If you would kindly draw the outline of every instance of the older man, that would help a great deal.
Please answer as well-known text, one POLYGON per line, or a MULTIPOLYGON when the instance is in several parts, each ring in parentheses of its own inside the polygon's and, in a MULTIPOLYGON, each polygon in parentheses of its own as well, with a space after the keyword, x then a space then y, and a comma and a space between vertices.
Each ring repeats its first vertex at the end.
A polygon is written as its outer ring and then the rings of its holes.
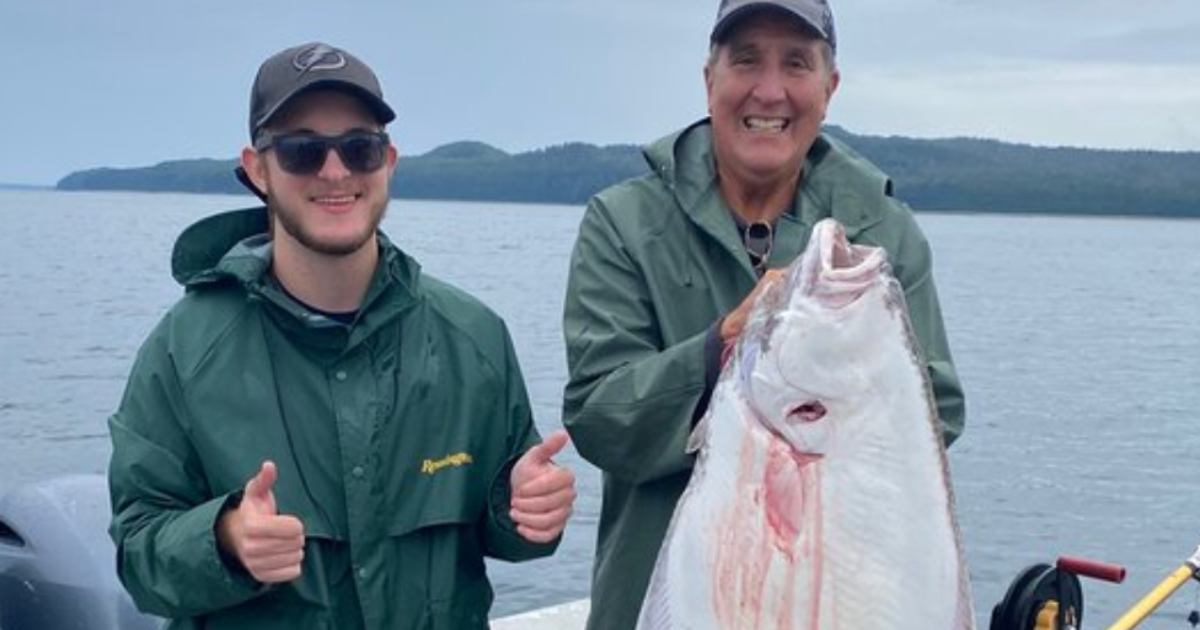
POLYGON ((885 247, 904 291, 933 385, 947 444, 964 428, 964 398, 949 350, 932 275, 930 249, 908 206, 892 197, 888 176, 820 130, 839 81, 834 20, 825 0, 722 1, 711 37, 711 52, 704 71, 710 117, 653 144, 644 151, 653 172, 603 191, 589 202, 572 257, 563 321, 570 373, 564 396, 564 421, 580 453, 604 471, 604 491, 592 591, 590 630, 633 629, 665 530, 694 465, 684 448, 693 426, 705 410, 719 370, 720 350, 739 335, 756 294, 803 249, 813 224, 830 215, 843 223, 852 241, 885 247))

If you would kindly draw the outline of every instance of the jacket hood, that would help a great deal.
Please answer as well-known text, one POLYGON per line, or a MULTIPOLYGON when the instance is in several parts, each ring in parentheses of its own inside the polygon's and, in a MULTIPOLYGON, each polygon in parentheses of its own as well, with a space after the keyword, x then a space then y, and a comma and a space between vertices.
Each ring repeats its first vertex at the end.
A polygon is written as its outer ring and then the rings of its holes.
POLYGON ((232 275, 243 278, 260 275, 269 261, 268 215, 264 206, 225 212, 204 218, 189 226, 176 240, 172 255, 172 274, 176 281, 185 286, 218 280, 222 276, 232 275))
MULTIPOLYGON (((880 216, 865 210, 873 205, 865 202, 864 197, 881 195, 892 196, 892 184, 887 175, 844 143, 822 132, 815 140, 805 159, 803 170, 802 193, 822 201, 816 206, 834 209, 832 215, 845 225, 849 238, 878 221, 880 216)), ((695 208, 716 183, 716 169, 712 146, 711 118, 704 118, 681 130, 657 140, 643 149, 643 156, 652 171, 664 182, 683 208, 695 208)), ((800 217, 803 209, 799 207, 801 194, 797 194, 795 214, 800 217)), ((810 225, 820 217, 801 217, 810 225)))
POLYGON ((684 208, 695 206, 715 180, 715 162, 712 153, 711 119, 705 118, 681 130, 657 140, 643 149, 643 156, 650 168, 667 186, 684 208))
MULTIPOLYGON (((272 243, 269 234, 269 220, 265 205, 225 212, 204 218, 186 228, 176 240, 172 255, 172 275, 178 283, 189 288, 201 285, 229 281, 255 283, 261 278, 270 264, 272 243)), ((381 264, 387 272, 382 275, 396 279, 406 286, 414 288, 420 276, 420 265, 394 245, 383 232, 377 232, 381 254, 381 264)))

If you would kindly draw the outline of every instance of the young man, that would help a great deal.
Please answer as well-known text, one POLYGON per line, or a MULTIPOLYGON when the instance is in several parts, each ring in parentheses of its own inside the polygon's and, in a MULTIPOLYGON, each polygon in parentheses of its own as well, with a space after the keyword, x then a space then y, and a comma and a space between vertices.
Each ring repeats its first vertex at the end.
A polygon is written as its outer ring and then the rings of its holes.
POLYGON ((563 320, 570 375, 564 397, 564 421, 581 455, 604 470, 604 491, 588 627, 592 630, 633 629, 672 512, 691 475, 694 458, 684 451, 688 436, 705 409, 719 373, 721 348, 738 337, 756 295, 803 249, 813 224, 830 215, 843 222, 852 241, 885 247, 902 285, 934 388, 946 443, 958 436, 964 424, 964 399, 948 346, 931 271, 931 251, 907 205, 891 197, 889 178, 848 148, 820 133, 826 110, 839 83, 834 22, 825 0, 722 1, 711 37, 711 54, 704 70, 710 117, 654 144, 645 151, 653 172, 603 191, 589 202, 573 252, 563 320))
POLYGON ((484 556, 516 561, 552 554, 575 500, 573 474, 550 461, 567 441, 561 430, 540 445, 519 367, 504 322, 474 298, 428 276, 379 230, 398 156, 384 129, 394 116, 372 71, 352 54, 316 42, 283 51, 264 61, 252 86, 249 146, 241 152, 242 178, 267 206, 209 217, 187 229, 176 244, 172 271, 187 293, 160 322, 140 350, 119 409, 110 419, 113 453, 109 473, 120 577, 141 609, 171 619, 173 628, 325 628, 350 629, 485 628, 493 594, 485 572, 484 556))

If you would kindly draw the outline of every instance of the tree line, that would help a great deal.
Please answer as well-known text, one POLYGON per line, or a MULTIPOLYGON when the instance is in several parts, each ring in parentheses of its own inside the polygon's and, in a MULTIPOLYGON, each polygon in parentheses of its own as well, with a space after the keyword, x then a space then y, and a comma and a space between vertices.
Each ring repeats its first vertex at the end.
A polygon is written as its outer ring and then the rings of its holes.
MULTIPOLYGON (((1175 216, 1200 218, 1200 152, 1139 151, 1041 147, 970 138, 932 140, 858 135, 832 125, 825 130, 876 164, 894 180, 895 194, 918 210, 933 211, 1175 216)), ((608 185, 649 172, 638 146, 568 143, 513 155, 483 143, 467 141, 448 144, 421 155, 404 157, 392 183, 393 196, 401 198, 544 203, 579 205, 608 185)), ((111 190, 229 194, 246 193, 233 176, 234 160, 194 159, 171 161, 144 168, 99 168, 71 173, 56 184, 59 190, 111 190)))

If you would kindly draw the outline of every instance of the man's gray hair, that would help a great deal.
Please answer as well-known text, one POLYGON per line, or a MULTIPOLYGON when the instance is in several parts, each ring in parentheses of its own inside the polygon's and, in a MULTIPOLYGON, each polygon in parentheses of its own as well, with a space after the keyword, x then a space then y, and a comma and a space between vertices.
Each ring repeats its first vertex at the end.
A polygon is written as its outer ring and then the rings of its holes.
MULTIPOLYGON (((826 40, 818 40, 820 47, 822 56, 827 74, 832 75, 837 68, 836 56, 832 47, 826 40)), ((706 68, 711 70, 715 65, 719 57, 721 48, 727 45, 726 43, 719 43, 715 42, 710 45, 708 57, 706 61, 706 68)))

